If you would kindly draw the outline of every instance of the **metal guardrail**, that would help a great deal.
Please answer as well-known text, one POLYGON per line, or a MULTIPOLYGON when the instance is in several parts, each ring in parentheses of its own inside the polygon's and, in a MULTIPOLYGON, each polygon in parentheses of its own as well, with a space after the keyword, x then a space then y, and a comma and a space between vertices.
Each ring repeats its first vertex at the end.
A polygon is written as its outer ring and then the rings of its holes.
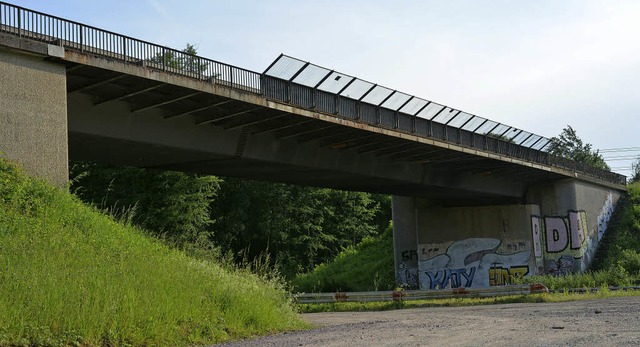
POLYGON ((33 40, 62 46, 68 49, 91 54, 132 64, 143 65, 153 69, 182 75, 216 84, 222 84, 237 89, 254 93, 261 94, 260 79, 259 73, 159 45, 50 15, 5 3, 0 1, 0 31, 33 40))
POLYGON ((253 93, 300 107, 349 118, 366 123, 412 133, 419 136, 437 139, 546 165, 560 167, 618 184, 626 184, 626 177, 621 175, 550 155, 547 151, 551 148, 549 139, 518 129, 380 86, 288 57, 290 63, 297 67, 290 76, 286 64, 279 67, 278 62, 284 55, 280 56, 263 74, 170 48, 10 4, 0 1, 0 32, 37 41, 63 46, 67 49, 166 72, 185 76, 209 83, 223 85, 235 89, 253 93), (275 76, 271 70, 279 71, 280 77, 275 76), (311 81, 319 82, 310 87, 311 81))
POLYGON ((315 293, 309 293, 293 294, 293 301, 300 304, 334 303, 343 302, 361 302, 404 301, 471 297, 489 297, 513 295, 521 295, 543 293, 550 292, 545 286, 537 284, 530 285, 521 285, 501 286, 473 289, 461 288, 441 290, 411 290, 389 291, 355 292, 315 293))

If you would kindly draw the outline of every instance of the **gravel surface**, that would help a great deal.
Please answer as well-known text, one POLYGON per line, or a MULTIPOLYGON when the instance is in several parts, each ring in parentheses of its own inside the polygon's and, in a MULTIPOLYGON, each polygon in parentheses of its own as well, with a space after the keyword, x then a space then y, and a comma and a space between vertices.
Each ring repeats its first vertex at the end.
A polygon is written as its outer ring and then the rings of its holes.
POLYGON ((220 345, 229 347, 282 346, 487 346, 640 346, 640 296, 559 303, 525 304, 505 304, 480 306, 424 308, 374 312, 359 312, 303 314, 304 318, 318 328, 307 331, 288 333, 220 345))

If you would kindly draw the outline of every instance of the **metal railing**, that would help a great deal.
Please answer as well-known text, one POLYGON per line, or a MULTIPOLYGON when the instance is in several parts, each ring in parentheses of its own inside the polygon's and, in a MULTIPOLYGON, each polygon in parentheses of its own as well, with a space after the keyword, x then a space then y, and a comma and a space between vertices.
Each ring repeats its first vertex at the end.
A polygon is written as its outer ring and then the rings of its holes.
POLYGON ((471 148, 479 149, 531 162, 567 169, 610 182, 620 184, 627 184, 625 176, 559 157, 550 154, 555 145, 551 139, 424 99, 420 98, 322 67, 282 54, 264 71, 262 78, 262 86, 265 97, 299 107, 333 115, 376 126, 413 134, 422 137, 435 139, 471 148))
POLYGON ((302 304, 334 303, 343 302, 371 302, 394 301, 398 302, 402 301, 421 300, 453 298, 472 297, 490 297, 514 295, 522 295, 543 293, 550 292, 545 286, 538 284, 530 285, 518 285, 498 286, 473 289, 461 288, 437 290, 407 290, 385 291, 357 292, 315 293, 301 293, 292 295, 295 303, 302 304))
POLYGON ((263 74, 163 46, 10 4, 0 1, 0 32, 60 46, 66 49, 169 73, 181 75, 209 83, 222 85, 235 89, 262 95, 268 98, 300 107, 352 119, 377 126, 384 127, 517 158, 536 163, 573 170, 600 179, 619 184, 627 184, 625 176, 553 156, 548 153, 551 148, 550 140, 531 133, 383 87, 289 57, 281 55, 263 74), (285 65, 279 70, 278 63, 284 57, 290 59, 293 67, 285 65), (273 71, 283 76, 274 76, 273 71))
POLYGON ((182 75, 214 84, 220 84, 236 89, 261 94, 260 77, 259 73, 173 49, 90 26, 6 3, 0 1, 0 32, 6 33, 38 41, 62 46, 69 50, 73 50, 119 61, 130 64, 135 64, 170 73, 182 75))

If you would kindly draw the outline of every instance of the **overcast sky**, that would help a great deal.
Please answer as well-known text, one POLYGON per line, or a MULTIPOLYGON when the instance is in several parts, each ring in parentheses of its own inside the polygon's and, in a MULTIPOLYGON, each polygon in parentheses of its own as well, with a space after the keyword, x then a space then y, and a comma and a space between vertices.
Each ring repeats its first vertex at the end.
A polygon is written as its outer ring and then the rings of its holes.
MULTIPOLYGON (((354 76, 548 137, 557 136, 566 125, 574 127, 582 139, 600 149, 640 146, 637 118, 640 110, 640 1, 528 1, 345 1, 298 1, 113 0, 105 1, 49 0, 9 1, 11 3, 160 44, 181 49, 187 42, 197 44, 199 55, 260 72, 282 53, 354 76)), ((631 167, 631 161, 608 161, 611 167, 631 167)), ((607 157, 640 154, 640 150, 626 153, 605 153, 607 157)), ((629 175, 628 170, 614 170, 629 175)))

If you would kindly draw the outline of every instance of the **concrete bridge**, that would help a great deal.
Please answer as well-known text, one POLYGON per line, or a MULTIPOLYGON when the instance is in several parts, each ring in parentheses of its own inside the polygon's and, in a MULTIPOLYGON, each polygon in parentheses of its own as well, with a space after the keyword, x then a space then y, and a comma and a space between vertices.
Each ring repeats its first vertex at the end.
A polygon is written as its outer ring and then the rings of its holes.
POLYGON ((392 194, 397 281, 426 288, 489 286, 509 283, 515 277, 541 272, 559 273, 585 270, 590 261, 620 194, 625 191, 625 177, 549 155, 552 143, 544 137, 282 55, 261 74, 122 35, 0 2, 0 150, 33 173, 60 185, 68 180, 68 160, 87 160, 112 164, 189 171, 226 176, 392 194))

